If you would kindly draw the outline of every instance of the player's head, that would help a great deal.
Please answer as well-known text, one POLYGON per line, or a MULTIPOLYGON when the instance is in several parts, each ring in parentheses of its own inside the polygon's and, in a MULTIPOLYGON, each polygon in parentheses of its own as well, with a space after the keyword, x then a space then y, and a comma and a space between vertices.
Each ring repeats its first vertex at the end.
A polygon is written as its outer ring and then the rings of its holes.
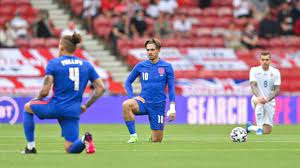
POLYGON ((75 32, 74 31, 73 35, 67 35, 62 37, 59 43, 59 53, 60 57, 62 55, 70 55, 76 50, 77 46, 81 41, 81 36, 75 32))
POLYGON ((161 44, 159 40, 154 38, 155 39, 150 39, 145 42, 144 46, 147 52, 147 53, 149 60, 153 61, 154 60, 158 58, 161 46, 161 44))
POLYGON ((261 52, 260 57, 260 61, 261 65, 263 68, 263 69, 267 70, 269 67, 271 63, 271 54, 270 53, 265 51, 266 52, 261 52))

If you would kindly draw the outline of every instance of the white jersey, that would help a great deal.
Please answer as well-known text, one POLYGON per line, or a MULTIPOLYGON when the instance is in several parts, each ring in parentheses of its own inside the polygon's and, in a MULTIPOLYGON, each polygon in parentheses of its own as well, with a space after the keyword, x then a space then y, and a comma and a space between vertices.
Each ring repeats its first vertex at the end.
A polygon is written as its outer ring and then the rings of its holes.
MULTIPOLYGON (((280 85, 281 83, 281 79, 279 70, 271 66, 269 68, 267 71, 263 70, 262 66, 258 66, 256 67, 252 67, 250 70, 250 82, 254 82, 253 81, 257 82, 258 89, 259 93, 259 96, 262 96, 266 98, 270 97, 272 90, 273 92, 274 86, 275 85, 280 85)), ((271 101, 275 101, 274 99, 271 101)))

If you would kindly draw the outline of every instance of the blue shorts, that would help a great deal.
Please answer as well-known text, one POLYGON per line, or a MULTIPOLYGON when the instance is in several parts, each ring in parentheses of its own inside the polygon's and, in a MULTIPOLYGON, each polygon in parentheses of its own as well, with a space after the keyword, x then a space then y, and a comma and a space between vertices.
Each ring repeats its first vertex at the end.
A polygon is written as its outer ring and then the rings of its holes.
POLYGON ((136 100, 138 104, 139 108, 139 113, 135 115, 148 115, 150 126, 152 130, 164 130, 165 116, 165 102, 159 103, 142 103, 141 101, 137 100, 136 100))
POLYGON ((33 100, 35 101, 31 101, 31 105, 30 106, 35 115, 39 117, 41 119, 57 119, 60 125, 62 131, 62 135, 65 139, 66 140, 70 142, 74 142, 78 139, 79 135, 79 118, 72 117, 68 117, 60 116, 60 113, 56 111, 55 110, 55 105, 53 102, 44 100, 33 100))

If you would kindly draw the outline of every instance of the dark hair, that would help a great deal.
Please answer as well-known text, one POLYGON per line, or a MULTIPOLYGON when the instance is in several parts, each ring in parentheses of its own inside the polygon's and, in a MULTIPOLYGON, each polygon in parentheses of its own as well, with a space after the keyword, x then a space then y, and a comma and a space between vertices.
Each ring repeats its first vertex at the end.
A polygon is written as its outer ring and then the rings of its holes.
POLYGON ((267 51, 263 51, 260 53, 260 57, 263 56, 269 56, 271 59, 271 53, 267 51))
POLYGON ((73 53, 76 49, 77 43, 78 45, 81 41, 81 35, 76 33, 75 31, 72 36, 68 35, 64 36, 62 39, 62 40, 64 47, 68 52, 73 53))
POLYGON ((154 44, 156 47, 156 49, 160 49, 161 47, 161 42, 157 39, 154 38, 152 39, 147 40, 144 44, 145 49, 146 48, 148 44, 154 44))

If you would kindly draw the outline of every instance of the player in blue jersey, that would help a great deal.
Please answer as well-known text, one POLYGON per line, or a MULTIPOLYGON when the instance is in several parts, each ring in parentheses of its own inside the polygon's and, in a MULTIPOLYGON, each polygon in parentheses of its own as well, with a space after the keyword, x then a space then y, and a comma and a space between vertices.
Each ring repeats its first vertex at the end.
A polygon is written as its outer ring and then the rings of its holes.
POLYGON ((144 46, 147 52, 148 60, 138 63, 133 69, 129 75, 125 83, 126 90, 128 95, 130 99, 123 102, 123 114, 125 122, 130 134, 130 138, 127 143, 136 143, 138 140, 137 134, 135 128, 135 115, 148 115, 150 125, 152 132, 150 141, 155 142, 161 142, 163 138, 163 134, 165 119, 165 110, 166 98, 165 89, 167 84, 168 86, 170 104, 170 108, 167 114, 169 121, 173 121, 176 117, 175 102, 174 72, 171 64, 159 58, 159 54, 161 46, 160 40, 155 39, 150 39, 145 42, 144 46), (134 97, 132 86, 132 84, 138 76, 140 79, 142 88, 141 92, 138 96, 134 97))
POLYGON ((72 36, 64 36, 59 43, 59 57, 51 60, 47 66, 43 86, 37 97, 24 105, 23 122, 24 132, 28 143, 25 149, 22 153, 27 154, 37 153, 36 152, 34 137, 34 130, 35 126, 33 118, 33 114, 37 116, 41 119, 57 119, 60 125, 62 131, 62 135, 65 139, 64 147, 67 153, 81 153, 86 148, 86 153, 95 153, 95 147, 91 134, 87 132, 82 138, 79 138, 79 118, 80 114, 85 112, 104 92, 105 88, 102 80, 89 62, 73 55, 73 53, 76 49, 76 45, 81 42, 81 38, 79 34, 74 33, 72 36), (91 81, 95 89, 89 100, 83 105, 81 105, 83 94, 88 81, 91 81), (48 100, 43 99, 49 94, 49 90, 53 87, 54 96, 48 100))

